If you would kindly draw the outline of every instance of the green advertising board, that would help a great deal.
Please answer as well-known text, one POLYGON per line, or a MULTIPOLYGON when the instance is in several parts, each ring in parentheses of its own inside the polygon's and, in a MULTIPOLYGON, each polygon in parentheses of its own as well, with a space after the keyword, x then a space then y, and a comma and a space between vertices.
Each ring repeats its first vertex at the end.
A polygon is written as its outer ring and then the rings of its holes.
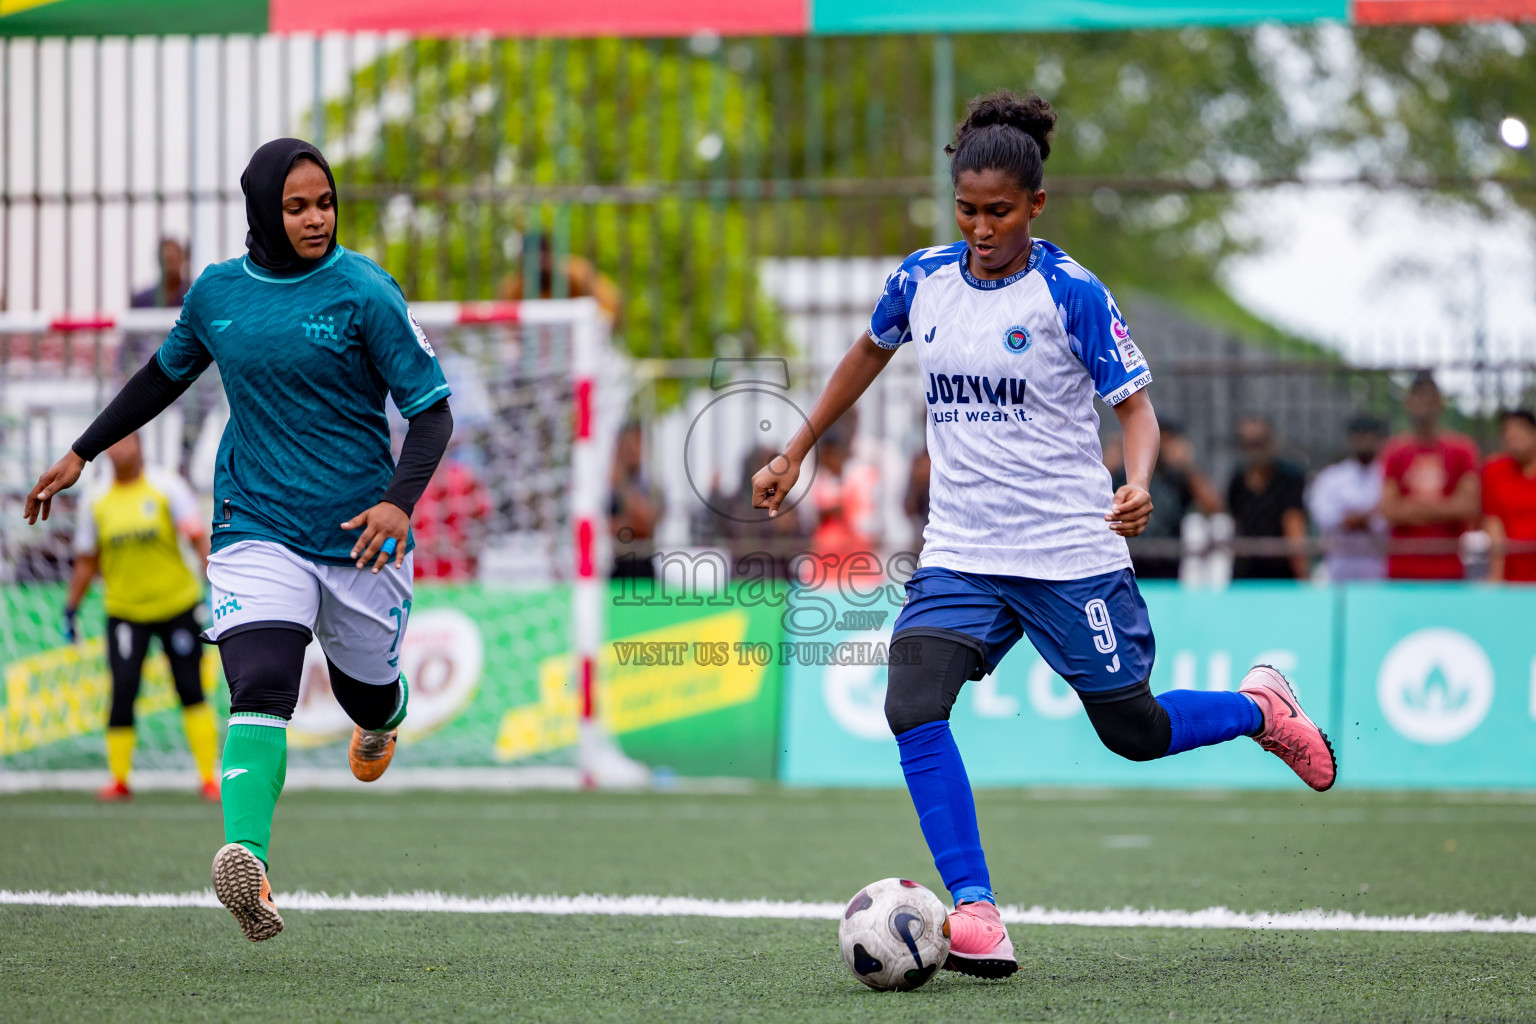
POLYGON ((1536 588, 1468 585, 1399 584, 1351 587, 1346 591, 1342 746, 1344 777, 1350 785, 1394 787, 1536 787, 1536 588))
MULTIPOLYGON (((1158 641, 1153 692, 1175 688, 1232 689, 1251 663, 1272 663, 1292 679, 1309 713, 1328 731, 1340 759, 1339 787, 1536 788, 1536 588, 1466 584, 1363 584, 1332 588, 1276 584, 1238 584, 1219 592, 1148 583, 1142 586, 1158 641)), ((951 718, 973 785, 1251 786, 1294 788, 1300 784, 1282 763, 1244 739, 1146 764, 1123 761, 1104 750, 1067 685, 1022 641, 992 676, 965 686, 951 718)), ((790 664, 786 670, 784 780, 800 785, 901 785, 896 747, 883 722, 885 667, 790 664)), ((843 643, 855 635, 846 631, 827 637, 843 643)))
MULTIPOLYGON (((422 767, 482 767, 569 763, 576 740, 578 708, 568 644, 570 592, 566 586, 522 589, 461 585, 417 586, 400 664, 412 686, 411 713, 401 733, 401 764, 422 767)), ((598 714, 630 755, 681 774, 772 778, 775 772, 780 699, 778 667, 735 658, 735 644, 777 628, 777 610, 738 603, 699 607, 663 601, 628 604, 616 600, 608 612, 608 635, 599 662, 598 714), (647 655, 660 647, 677 654, 662 660, 647 655)), ((0 770, 103 768, 102 735, 109 689, 102 647, 100 605, 87 605, 79 616, 86 636, 80 644, 65 644, 57 631, 62 586, 0 588, 6 616, 0 651, 5 686, 0 711, 0 770)), ((352 726, 329 691, 323 656, 311 645, 289 734, 291 767, 340 767, 352 726)), ((154 769, 189 766, 164 658, 152 653, 137 708, 140 734, 135 766, 154 769)), ((221 712, 228 709, 216 655, 205 659, 207 689, 221 712)))
MULTIPOLYGON (((0 587, 0 738, 0 769, 70 769, 104 767, 103 738, 110 688, 105 661, 104 615, 98 590, 90 595, 79 610, 80 643, 68 644, 61 637, 64 584, 0 587)), ((136 715, 141 750, 135 764, 147 768, 191 767, 180 723, 179 707, 166 660, 157 654, 147 660, 136 715)), ((227 692, 215 657, 204 661, 203 686, 221 715, 227 711, 227 692)))
MULTIPOLYGON (((1232 689, 1255 661, 1273 663, 1293 679, 1308 709, 1335 739, 1344 787, 1533 787, 1536 778, 1536 588, 1382 584, 1330 588, 1251 584, 1214 592, 1148 583, 1143 588, 1159 644, 1152 688, 1232 689)), ((599 713, 629 754, 683 774, 780 778, 794 785, 901 785, 895 744, 884 721, 885 656, 899 591, 855 603, 823 590, 796 592, 787 603, 745 600, 737 587, 730 594, 694 604, 614 594, 600 672, 599 713)), ((436 585, 418 587, 402 664, 413 683, 412 716, 402 736, 402 765, 475 767, 571 763, 578 711, 567 644, 570 593, 566 588, 509 589, 436 585)), ((1126 762, 1103 749, 1070 689, 1023 640, 991 677, 966 685, 953 714, 954 729, 976 785, 1296 786, 1285 766, 1244 740, 1148 764, 1126 762)), ((0 770, 101 768, 107 688, 97 603, 80 615, 89 632, 81 644, 63 644, 57 630, 61 586, 1 588, 0 770)), ((312 650, 289 740, 294 766, 340 767, 350 725, 327 691, 322 659, 312 650)), ((164 660, 152 654, 138 706, 140 768, 189 767, 164 660)), ((226 706, 216 658, 209 657, 205 683, 218 709, 226 706)))

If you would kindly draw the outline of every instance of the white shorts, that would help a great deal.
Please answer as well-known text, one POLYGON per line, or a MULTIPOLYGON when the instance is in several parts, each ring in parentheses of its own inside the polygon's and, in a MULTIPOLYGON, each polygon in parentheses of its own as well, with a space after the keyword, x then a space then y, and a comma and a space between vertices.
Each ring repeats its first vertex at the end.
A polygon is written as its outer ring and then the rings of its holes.
POLYGON ((387 685, 399 676, 398 662, 411 605, 414 553, 408 553, 400 570, 389 564, 376 575, 370 569, 311 563, 276 542, 247 540, 236 543, 211 555, 208 568, 213 624, 202 634, 210 643, 253 624, 277 621, 297 624, 311 630, 326 656, 343 672, 360 682, 387 685))

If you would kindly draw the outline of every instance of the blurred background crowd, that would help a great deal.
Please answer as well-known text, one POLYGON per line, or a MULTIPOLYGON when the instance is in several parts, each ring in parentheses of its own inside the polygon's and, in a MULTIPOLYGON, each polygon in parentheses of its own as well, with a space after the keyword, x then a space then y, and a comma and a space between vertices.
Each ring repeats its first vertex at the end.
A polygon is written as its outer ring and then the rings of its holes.
MULTIPOLYGON (((1291 452, 1267 415, 1240 417, 1233 438, 1239 457, 1222 478, 1204 468, 1179 420, 1162 419, 1162 447, 1150 487, 1156 511, 1146 532, 1129 543, 1138 577, 1215 584, 1236 580, 1477 580, 1536 583, 1536 416, 1527 408, 1499 412, 1496 442, 1486 452, 1470 437, 1445 424, 1445 399, 1431 372, 1420 372, 1406 386, 1396 431, 1385 418, 1359 414, 1338 425, 1338 442, 1323 460, 1291 452)), ((829 431, 819 443, 820 470, 807 501, 773 523, 744 528, 724 517, 707 513, 696 518, 700 539, 729 547, 738 563, 758 551, 774 552, 781 575, 793 573, 792 557, 802 551, 844 560, 854 553, 889 551, 878 531, 878 501, 899 500, 918 552, 928 507, 929 458, 920 449, 901 480, 882 481, 879 457, 859 455, 856 418, 829 431)), ((1113 431, 1103 438, 1104 463, 1116 488, 1126 482, 1120 439, 1113 431)), ((614 522, 644 538, 653 535, 654 506, 638 505, 644 525, 620 511, 614 522)), ((774 451, 765 447, 752 452, 742 470, 765 464, 774 451)))

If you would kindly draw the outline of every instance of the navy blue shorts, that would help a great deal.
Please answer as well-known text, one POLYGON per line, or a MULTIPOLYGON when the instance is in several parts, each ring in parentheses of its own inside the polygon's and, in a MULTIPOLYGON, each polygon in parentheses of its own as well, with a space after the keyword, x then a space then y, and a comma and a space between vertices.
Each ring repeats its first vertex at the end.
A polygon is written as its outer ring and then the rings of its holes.
POLYGON ((893 625, 893 640, 904 633, 945 636, 970 645, 980 652, 985 672, 991 672, 1025 633, 1045 661, 1080 694, 1103 694, 1138 684, 1149 677, 1155 657, 1155 643, 1147 610, 1130 569, 1071 581, 1049 581, 1010 576, 978 574, 933 567, 920 569, 906 584, 906 602, 893 625))

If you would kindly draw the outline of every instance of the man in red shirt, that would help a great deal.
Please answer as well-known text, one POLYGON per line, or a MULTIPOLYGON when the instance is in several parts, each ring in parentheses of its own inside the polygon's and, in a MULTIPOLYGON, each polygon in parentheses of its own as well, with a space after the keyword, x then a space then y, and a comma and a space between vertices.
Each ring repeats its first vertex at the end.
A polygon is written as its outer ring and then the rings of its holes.
POLYGON ((1481 458, 1475 443, 1468 437, 1442 428, 1439 421, 1443 410, 1443 398, 1431 374, 1421 373, 1414 380, 1404 401, 1412 429, 1390 442, 1382 455, 1384 479, 1381 512, 1391 526, 1391 544, 1388 565, 1388 578, 1428 580, 1461 579, 1464 574, 1456 543, 1464 531, 1481 513, 1477 467, 1481 458))
POLYGON ((1483 493, 1485 528, 1492 540, 1490 579, 1536 583, 1536 414, 1523 409, 1506 412, 1501 418, 1501 431, 1506 454, 1491 459, 1483 472, 1483 493))

